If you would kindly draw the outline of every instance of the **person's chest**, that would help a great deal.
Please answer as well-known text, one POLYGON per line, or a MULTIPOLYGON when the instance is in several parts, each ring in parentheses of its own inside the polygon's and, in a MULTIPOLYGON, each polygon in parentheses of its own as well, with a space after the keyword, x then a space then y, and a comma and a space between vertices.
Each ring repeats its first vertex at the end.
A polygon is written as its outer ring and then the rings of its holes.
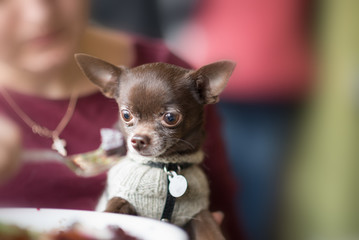
MULTIPOLYGON (((114 128, 118 118, 118 108, 117 104, 114 100, 106 98, 100 93, 78 98, 73 114, 70 117, 64 129, 60 132, 59 137, 66 141, 66 150, 69 155, 91 151, 98 148, 101 142, 100 133, 100 128, 114 128)), ((63 119, 69 105, 69 100, 58 100, 53 101, 35 98, 25 98, 24 96, 14 95, 14 100, 20 109, 37 125, 48 129, 51 131, 55 130, 63 119)), ((52 150, 53 139, 51 137, 41 136, 33 132, 32 127, 27 124, 23 116, 20 116, 7 102, 0 98, 0 108, 4 114, 18 124, 22 131, 23 149, 27 151, 36 150, 52 150)))

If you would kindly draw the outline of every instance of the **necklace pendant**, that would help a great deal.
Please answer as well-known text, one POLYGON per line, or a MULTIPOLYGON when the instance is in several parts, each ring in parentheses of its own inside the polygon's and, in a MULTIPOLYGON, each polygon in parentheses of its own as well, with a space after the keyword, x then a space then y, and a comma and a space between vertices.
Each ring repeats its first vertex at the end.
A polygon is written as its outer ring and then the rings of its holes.
POLYGON ((53 140, 52 149, 56 151, 61 155, 64 157, 67 156, 67 152, 65 147, 66 145, 66 141, 57 137, 53 138, 53 140))

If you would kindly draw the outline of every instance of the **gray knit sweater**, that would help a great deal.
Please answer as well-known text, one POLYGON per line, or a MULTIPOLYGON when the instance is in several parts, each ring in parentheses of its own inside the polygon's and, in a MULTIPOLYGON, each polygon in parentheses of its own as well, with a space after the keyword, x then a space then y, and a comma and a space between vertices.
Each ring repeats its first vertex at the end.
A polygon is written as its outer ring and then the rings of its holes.
POLYGON ((120 197, 125 199, 133 205, 140 216, 148 217, 156 219, 160 219, 165 203, 167 192, 167 176, 163 169, 149 166, 145 164, 149 162, 174 163, 192 163, 193 165, 185 169, 181 170, 179 174, 183 175, 186 179, 188 183, 188 188, 184 195, 176 199, 172 219, 172 223, 182 226, 186 223, 196 214, 202 210, 208 208, 209 202, 209 189, 207 180, 205 174, 198 165, 202 161, 204 156, 202 150, 193 154, 168 158, 150 158, 131 153, 125 157, 117 164, 111 168, 108 174, 107 186, 97 206, 97 211, 104 211, 106 207, 107 201, 114 197, 120 197))

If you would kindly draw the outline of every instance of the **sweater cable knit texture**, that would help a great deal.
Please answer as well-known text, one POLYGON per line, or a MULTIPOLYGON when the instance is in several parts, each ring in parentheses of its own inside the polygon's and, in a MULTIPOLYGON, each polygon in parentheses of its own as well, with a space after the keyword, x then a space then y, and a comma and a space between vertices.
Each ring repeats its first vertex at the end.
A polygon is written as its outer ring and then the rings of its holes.
POLYGON ((176 199, 171 222, 181 227, 185 224, 195 215, 202 210, 208 208, 209 202, 209 189, 207 180, 205 174, 198 165, 203 159, 204 155, 202 151, 195 152, 197 153, 186 155, 178 155, 167 158, 150 158, 131 153, 125 157, 108 172, 107 186, 101 198, 97 207, 97 211, 104 211, 108 200, 114 197, 121 197, 131 203, 135 208, 139 216, 149 217, 160 220, 165 203, 167 192, 167 176, 163 169, 152 167, 145 164, 150 162, 173 163, 190 163, 194 165, 182 170, 178 173, 182 175, 186 178, 188 184, 188 188, 184 195, 176 199))

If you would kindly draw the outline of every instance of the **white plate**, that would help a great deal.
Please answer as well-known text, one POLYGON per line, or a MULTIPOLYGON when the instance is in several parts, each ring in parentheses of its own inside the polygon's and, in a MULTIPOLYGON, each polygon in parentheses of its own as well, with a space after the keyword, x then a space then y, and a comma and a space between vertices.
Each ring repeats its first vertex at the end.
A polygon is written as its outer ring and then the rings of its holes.
POLYGON ((35 231, 50 231, 56 229, 65 229, 72 225, 73 223, 78 222, 86 228, 92 229, 95 231, 102 231, 109 226, 114 225, 121 228, 130 235, 145 240, 188 240, 187 236, 183 230, 173 225, 155 220, 147 218, 118 214, 106 213, 89 211, 71 210, 47 209, 19 208, 10 208, 6 209, 0 209, 0 222, 19 225, 19 227, 28 228, 35 231))

